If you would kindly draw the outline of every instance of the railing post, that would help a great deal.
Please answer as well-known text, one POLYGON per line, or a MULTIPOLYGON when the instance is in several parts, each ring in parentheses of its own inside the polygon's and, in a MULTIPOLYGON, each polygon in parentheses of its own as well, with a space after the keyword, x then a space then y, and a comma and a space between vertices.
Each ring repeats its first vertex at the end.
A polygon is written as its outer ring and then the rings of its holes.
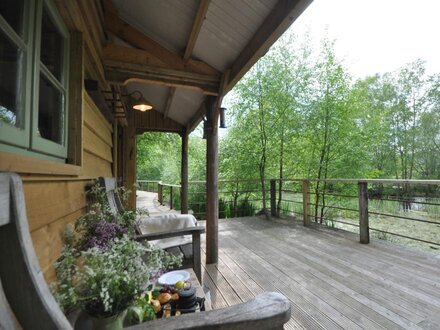
POLYGON ((270 182, 270 198, 271 212, 271 216, 275 217, 276 215, 277 217, 276 206, 276 181, 273 179, 271 179, 270 182))
POLYGON ((170 191, 170 201, 169 203, 170 209, 173 209, 173 186, 171 186, 169 187, 170 191))
POLYGON ((369 226, 368 203, 368 182, 359 182, 358 185, 359 207, 359 225, 360 239, 360 243, 367 244, 369 243, 369 226))
POLYGON ((307 180, 303 180, 302 182, 303 202, 303 225, 306 226, 310 226, 310 193, 309 195, 310 187, 310 182, 307 180))
POLYGON ((160 205, 163 205, 163 186, 159 181, 158 183, 158 200, 160 205))

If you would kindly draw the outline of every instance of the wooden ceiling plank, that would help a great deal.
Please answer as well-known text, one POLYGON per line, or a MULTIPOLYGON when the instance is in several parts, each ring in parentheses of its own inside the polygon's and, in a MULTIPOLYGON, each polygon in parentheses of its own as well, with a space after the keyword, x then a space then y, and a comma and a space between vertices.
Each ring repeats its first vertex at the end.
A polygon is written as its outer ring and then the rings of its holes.
POLYGON ((279 0, 252 38, 231 66, 231 73, 227 84, 226 91, 227 93, 257 61, 260 57, 264 55, 273 44, 301 14, 313 0, 279 0))
POLYGON ((183 56, 183 60, 186 61, 191 58, 192 54, 194 48, 200 32, 201 28, 206 16, 210 2, 210 0, 200 0, 199 7, 193 24, 191 33, 183 56))

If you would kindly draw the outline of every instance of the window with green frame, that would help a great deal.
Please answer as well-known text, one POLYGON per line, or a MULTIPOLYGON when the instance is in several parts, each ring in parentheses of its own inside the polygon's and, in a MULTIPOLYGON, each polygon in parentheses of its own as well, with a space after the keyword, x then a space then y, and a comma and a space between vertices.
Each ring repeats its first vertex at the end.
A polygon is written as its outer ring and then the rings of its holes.
POLYGON ((0 151, 13 152, 24 154, 31 154, 41 158, 57 160, 64 162, 67 157, 68 94, 69 34, 52 1, 46 0, 1 0, 0 5, 0 151))

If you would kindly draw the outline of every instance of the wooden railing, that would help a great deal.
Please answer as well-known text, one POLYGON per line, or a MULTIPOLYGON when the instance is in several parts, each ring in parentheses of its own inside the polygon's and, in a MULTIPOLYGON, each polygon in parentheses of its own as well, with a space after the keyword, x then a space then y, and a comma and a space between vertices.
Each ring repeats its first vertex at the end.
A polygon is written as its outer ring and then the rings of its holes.
POLYGON ((138 189, 144 191, 153 192, 157 193, 158 191, 158 182, 159 184, 160 180, 137 180, 137 185, 138 189))
MULTIPOLYGON (((267 213, 274 217, 286 217, 302 221, 303 226, 320 225, 358 233, 360 243, 368 243, 371 235, 376 238, 398 241, 411 241, 411 245, 422 244, 433 250, 440 250, 440 180, 399 180, 377 179, 264 179, 264 193, 261 180, 219 180, 219 218, 228 218, 250 216, 258 213, 267 213), (265 203, 267 212, 261 212, 265 203)), ((197 218, 204 219, 206 212, 206 181, 189 181, 189 207, 197 218)), ((163 204, 166 199, 171 208, 178 207, 177 203, 180 186, 156 181, 159 201, 163 204)), ((153 192, 156 188, 150 188, 153 192)))
POLYGON ((176 184, 172 184, 164 183, 159 180, 137 180, 137 186, 139 190, 157 193, 158 195, 158 202, 162 205, 166 204, 172 209, 176 208, 179 209, 180 205, 180 190, 181 186, 176 184))

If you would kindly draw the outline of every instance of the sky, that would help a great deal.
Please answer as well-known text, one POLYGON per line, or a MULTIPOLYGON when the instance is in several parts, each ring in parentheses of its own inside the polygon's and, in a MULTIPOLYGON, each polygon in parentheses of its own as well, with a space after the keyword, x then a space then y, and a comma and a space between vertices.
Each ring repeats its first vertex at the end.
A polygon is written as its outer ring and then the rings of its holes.
POLYGON ((336 39, 335 51, 338 57, 343 60, 346 67, 355 79, 376 73, 383 73, 396 70, 405 64, 420 58, 425 60, 428 73, 440 72, 440 0, 314 0, 302 15, 291 25, 290 30, 300 35, 307 31, 315 44, 327 34, 330 39, 336 39))

